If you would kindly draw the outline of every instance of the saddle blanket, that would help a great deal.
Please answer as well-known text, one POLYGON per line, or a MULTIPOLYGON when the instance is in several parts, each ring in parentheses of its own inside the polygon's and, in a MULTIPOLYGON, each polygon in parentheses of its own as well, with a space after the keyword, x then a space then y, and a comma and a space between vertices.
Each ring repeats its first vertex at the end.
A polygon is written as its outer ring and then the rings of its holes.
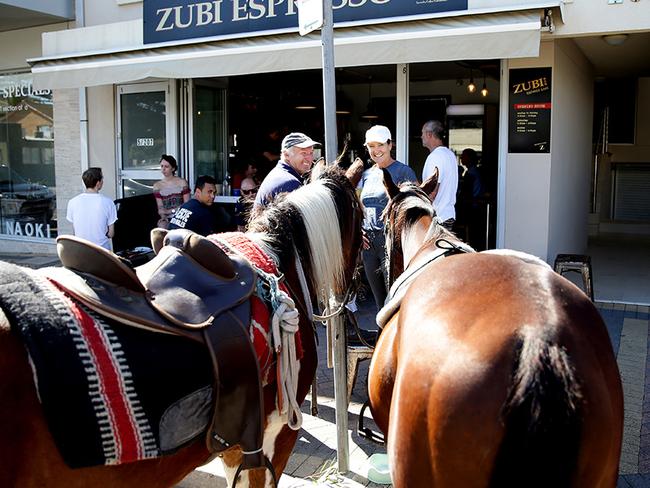
MULTIPOLYGON (((36 388, 52 435, 66 463, 73 468, 127 463, 172 453, 195 439, 205 431, 210 420, 212 400, 213 369, 207 350, 200 344, 186 338, 131 327, 98 315, 71 299, 43 275, 0 261, 0 305, 10 322, 13 331, 20 336, 27 350, 34 375, 36 388)), ((254 313, 261 315, 251 327, 259 336, 256 350, 262 371, 267 375, 274 358, 265 337, 269 336, 260 323, 269 323, 269 313, 262 301, 253 305, 254 313)))
MULTIPOLYGON (((227 253, 231 254, 235 252, 249 261, 254 267, 272 275, 279 276, 278 269, 273 261, 261 248, 242 232, 230 232, 207 236, 210 240, 221 248, 227 253)), ((251 336, 258 358, 264 358, 266 353, 270 353, 269 344, 270 316, 269 311, 270 305, 263 302, 256 292, 251 299, 252 321, 250 330, 251 336)), ((270 367, 273 363, 259 361, 264 384, 275 381, 275 369, 270 367)), ((299 331, 295 335, 296 359, 301 360, 303 352, 301 337, 299 331)), ((281 290, 290 295, 289 290, 282 281, 279 286, 281 290)))

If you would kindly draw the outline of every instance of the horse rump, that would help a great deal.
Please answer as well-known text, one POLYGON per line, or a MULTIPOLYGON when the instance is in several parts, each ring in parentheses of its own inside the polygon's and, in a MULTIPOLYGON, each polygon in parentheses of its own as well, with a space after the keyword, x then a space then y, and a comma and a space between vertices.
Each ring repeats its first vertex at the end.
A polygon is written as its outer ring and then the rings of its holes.
POLYGON ((512 487, 524 485, 528 487, 565 487, 572 486, 574 474, 577 465, 582 424, 580 412, 582 393, 566 350, 548 335, 544 327, 523 327, 516 346, 513 373, 513 380, 500 416, 504 426, 504 436, 496 457, 490 483, 494 487, 512 487))

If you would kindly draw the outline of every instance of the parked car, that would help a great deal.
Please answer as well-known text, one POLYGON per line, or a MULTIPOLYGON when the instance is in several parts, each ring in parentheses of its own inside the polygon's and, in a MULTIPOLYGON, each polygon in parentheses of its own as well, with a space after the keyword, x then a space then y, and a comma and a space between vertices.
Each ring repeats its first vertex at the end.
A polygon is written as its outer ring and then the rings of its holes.
POLYGON ((31 220, 46 223, 52 219, 56 206, 55 194, 51 189, 44 185, 30 182, 6 165, 0 165, 0 217, 18 220, 31 220))

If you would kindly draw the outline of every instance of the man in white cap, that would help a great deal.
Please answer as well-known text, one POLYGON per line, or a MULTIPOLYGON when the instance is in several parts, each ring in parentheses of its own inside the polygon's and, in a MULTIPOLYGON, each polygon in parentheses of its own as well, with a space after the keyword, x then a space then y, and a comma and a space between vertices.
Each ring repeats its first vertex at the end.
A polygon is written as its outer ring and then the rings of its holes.
POLYGON ((314 156, 314 145, 321 145, 303 133, 293 132, 282 139, 281 150, 281 157, 277 164, 264 179, 257 192, 254 207, 258 208, 266 206, 278 193, 291 192, 304 184, 302 176, 310 170, 313 164, 314 156))

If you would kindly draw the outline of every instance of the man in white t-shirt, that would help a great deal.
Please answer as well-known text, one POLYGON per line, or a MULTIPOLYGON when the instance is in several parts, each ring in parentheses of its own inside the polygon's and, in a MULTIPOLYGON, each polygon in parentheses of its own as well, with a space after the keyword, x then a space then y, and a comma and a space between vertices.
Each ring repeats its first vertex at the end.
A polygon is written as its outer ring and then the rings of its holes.
POLYGON ((434 120, 430 120, 423 125, 421 137, 423 146, 428 148, 430 153, 425 162, 422 174, 422 181, 426 181, 434 172, 435 168, 438 168, 438 185, 430 196, 439 221, 446 229, 451 230, 455 221, 455 206, 458 183, 458 165, 456 156, 451 150, 444 146, 444 128, 441 122, 434 120))
POLYGON ((73 234, 105 248, 111 250, 110 240, 114 235, 114 224, 118 218, 115 204, 111 199, 99 193, 103 185, 103 176, 101 168, 92 167, 83 172, 82 179, 86 188, 85 192, 71 199, 68 204, 66 219, 73 224, 73 234))

